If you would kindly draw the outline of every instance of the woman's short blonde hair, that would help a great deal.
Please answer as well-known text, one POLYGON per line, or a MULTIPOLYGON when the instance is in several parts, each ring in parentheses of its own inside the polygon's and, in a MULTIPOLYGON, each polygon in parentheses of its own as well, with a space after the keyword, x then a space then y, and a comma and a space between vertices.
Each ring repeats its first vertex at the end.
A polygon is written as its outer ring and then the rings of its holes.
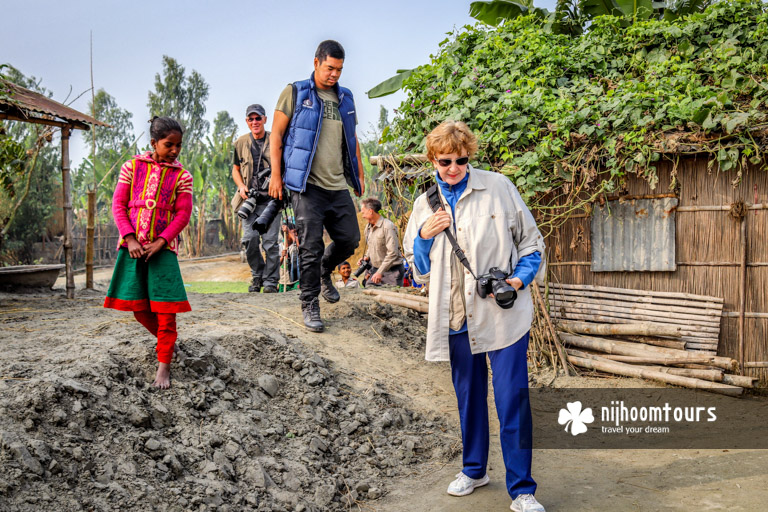
POLYGON ((437 154, 447 154, 454 153, 461 155, 465 150, 470 158, 474 156, 478 148, 477 138, 463 121, 446 120, 439 125, 431 132, 426 136, 426 144, 427 156, 430 160, 434 160, 437 154))

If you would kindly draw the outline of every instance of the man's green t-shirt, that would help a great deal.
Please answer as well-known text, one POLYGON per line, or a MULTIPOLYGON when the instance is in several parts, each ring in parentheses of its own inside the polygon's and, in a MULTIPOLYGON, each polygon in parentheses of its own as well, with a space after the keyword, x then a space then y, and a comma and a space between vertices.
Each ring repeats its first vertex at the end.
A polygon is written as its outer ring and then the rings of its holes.
MULTIPOLYGON (((307 182, 327 190, 347 190, 347 183, 344 173, 342 156, 343 146, 343 125, 338 108, 339 102, 336 92, 332 89, 324 89, 316 88, 317 93, 324 104, 322 124, 315 152, 307 182)), ((294 111, 292 86, 288 85, 281 93, 277 103, 276 109, 282 112, 290 119, 294 111)))

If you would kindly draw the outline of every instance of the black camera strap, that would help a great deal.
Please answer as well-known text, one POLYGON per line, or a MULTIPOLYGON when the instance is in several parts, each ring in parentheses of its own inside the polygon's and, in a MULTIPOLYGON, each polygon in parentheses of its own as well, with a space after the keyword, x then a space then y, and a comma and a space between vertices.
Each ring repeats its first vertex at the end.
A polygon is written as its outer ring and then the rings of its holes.
MULTIPOLYGON (((466 257, 464 252, 459 245, 453 233, 450 228, 446 228, 443 232, 448 239, 453 249, 454 254, 458 257, 459 260, 475 279, 477 281, 477 277, 472 270, 466 257)), ((447 208, 442 203, 437 184, 433 184, 426 192, 429 204, 434 213, 438 211, 442 206, 447 213, 447 208)))

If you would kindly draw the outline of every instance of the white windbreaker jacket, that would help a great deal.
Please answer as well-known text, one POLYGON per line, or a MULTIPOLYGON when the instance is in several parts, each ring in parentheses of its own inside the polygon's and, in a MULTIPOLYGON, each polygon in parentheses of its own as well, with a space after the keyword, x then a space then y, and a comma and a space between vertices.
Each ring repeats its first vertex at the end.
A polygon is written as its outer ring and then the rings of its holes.
MULTIPOLYGON (((464 251, 474 273, 479 276, 494 266, 508 272, 513 271, 520 258, 538 251, 544 256, 544 242, 533 217, 516 188, 505 175, 468 167, 469 177, 466 188, 456 204, 454 215, 455 234, 459 245, 464 251)), ((449 361, 449 315, 451 278, 450 267, 452 247, 444 233, 436 235, 430 251, 431 271, 423 276, 414 265, 413 251, 414 241, 424 223, 433 213, 424 193, 415 200, 403 241, 405 256, 413 269, 414 280, 419 283, 429 283, 429 307, 426 349, 426 361, 449 361)), ((505 310, 499 307, 493 298, 476 298, 476 281, 462 265, 461 270, 465 273, 464 290, 468 336, 473 354, 498 350, 514 344, 530 329, 533 317, 533 307, 529 287, 520 290, 513 308, 505 310)))

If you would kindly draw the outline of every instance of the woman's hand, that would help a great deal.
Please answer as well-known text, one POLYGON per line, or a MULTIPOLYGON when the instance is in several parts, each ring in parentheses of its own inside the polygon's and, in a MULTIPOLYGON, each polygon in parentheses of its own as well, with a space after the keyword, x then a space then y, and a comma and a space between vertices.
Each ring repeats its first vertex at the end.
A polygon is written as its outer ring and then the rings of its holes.
POLYGON ((452 222, 451 216, 441 207, 431 216, 427 220, 423 225, 420 231, 421 238, 426 239, 430 239, 432 238, 450 226, 452 222))
POLYGON ((159 236, 157 239, 149 244, 144 248, 145 252, 145 261, 147 261, 154 255, 163 249, 167 243, 165 239, 159 236))
POLYGON ((134 234, 132 233, 125 236, 124 238, 126 242, 128 251, 131 258, 136 259, 141 257, 145 255, 145 250, 137 240, 134 234))

